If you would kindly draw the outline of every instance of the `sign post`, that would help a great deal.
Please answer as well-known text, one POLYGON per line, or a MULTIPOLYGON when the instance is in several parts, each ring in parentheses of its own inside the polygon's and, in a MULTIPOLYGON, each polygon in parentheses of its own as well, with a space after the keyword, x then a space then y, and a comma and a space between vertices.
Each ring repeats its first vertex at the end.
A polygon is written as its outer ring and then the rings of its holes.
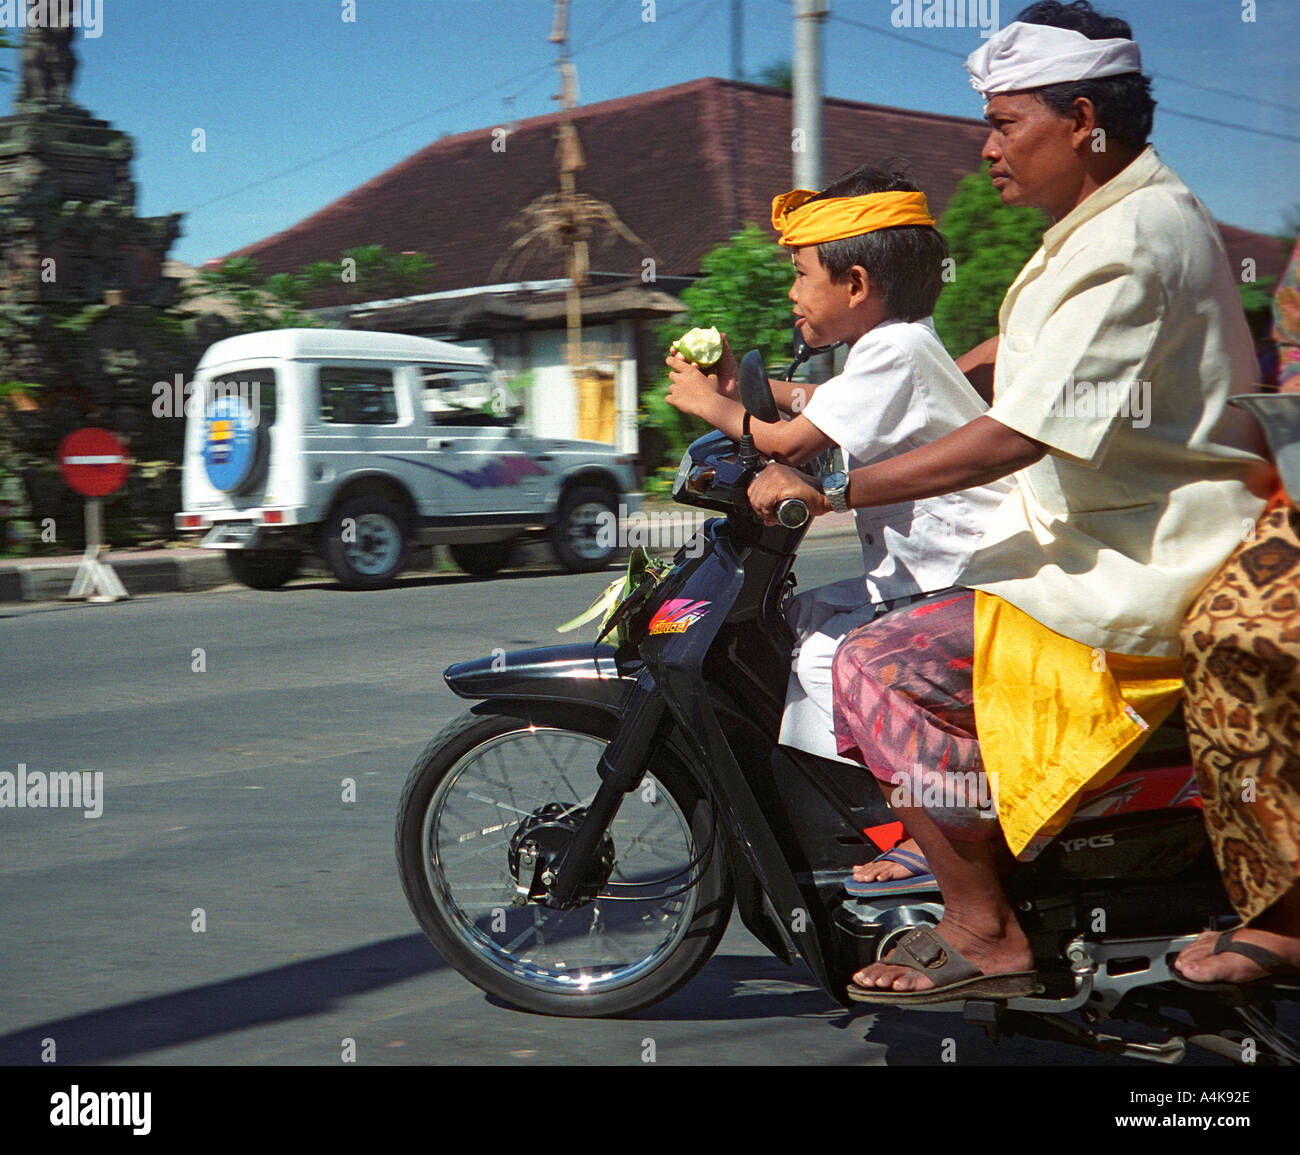
POLYGON ((129 596, 111 566, 98 559, 104 548, 103 535, 102 498, 118 490, 127 479, 127 449, 112 432, 95 428, 82 428, 65 437, 59 447, 58 457, 61 473, 69 486, 85 497, 86 549, 67 599, 103 602, 125 599, 129 596))

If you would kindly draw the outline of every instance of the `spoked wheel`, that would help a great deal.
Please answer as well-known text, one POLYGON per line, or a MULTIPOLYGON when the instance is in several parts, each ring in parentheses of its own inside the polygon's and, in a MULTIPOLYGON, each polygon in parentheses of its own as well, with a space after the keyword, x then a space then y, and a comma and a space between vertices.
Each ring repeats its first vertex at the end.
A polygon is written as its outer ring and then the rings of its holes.
POLYGON ((613 718, 560 705, 529 711, 529 717, 464 715, 435 738, 413 768, 402 798, 396 829, 397 856, 405 894, 422 928, 447 961, 479 987, 522 1009, 585 1018, 626 1014, 656 1002, 686 983, 708 960, 727 926, 733 896, 711 806, 688 774, 664 750, 656 754, 640 787, 626 796, 583 878, 582 905, 560 911, 533 901, 516 907, 517 876, 532 877, 520 862, 521 848, 531 842, 549 856, 564 848, 600 785, 596 767, 613 727, 613 718))

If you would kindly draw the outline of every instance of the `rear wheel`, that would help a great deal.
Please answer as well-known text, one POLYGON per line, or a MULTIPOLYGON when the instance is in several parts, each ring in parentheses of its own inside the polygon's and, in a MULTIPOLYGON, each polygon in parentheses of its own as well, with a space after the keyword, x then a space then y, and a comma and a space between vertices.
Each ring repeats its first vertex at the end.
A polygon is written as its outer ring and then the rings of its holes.
POLYGON ((331 572, 342 585, 350 589, 378 589, 390 586, 405 564, 407 545, 407 520, 403 509, 391 501, 375 496, 359 496, 342 502, 333 512, 325 528, 324 553, 331 572))
POLYGON ((469 544, 451 544, 447 548, 453 560, 464 572, 476 576, 488 576, 503 568, 509 560, 516 542, 512 539, 500 542, 469 544))
POLYGON ((286 550, 226 550, 227 567, 235 579, 253 589, 266 590, 280 588, 298 573, 303 555, 298 551, 286 550))
POLYGON ((397 821, 396 848, 403 889, 422 928, 446 960, 479 987, 524 1010, 582 1017, 623 1015, 655 1003, 686 983, 705 964, 725 931, 733 894, 712 809, 693 779, 662 749, 656 752, 641 787, 625 796, 600 850, 584 876, 585 901, 572 910, 555 910, 534 900, 516 907, 516 874, 532 877, 520 864, 520 848, 530 842, 544 846, 549 857, 564 848, 600 784, 596 769, 614 720, 573 706, 539 704, 520 717, 464 715, 436 737, 418 760, 405 787, 397 821))

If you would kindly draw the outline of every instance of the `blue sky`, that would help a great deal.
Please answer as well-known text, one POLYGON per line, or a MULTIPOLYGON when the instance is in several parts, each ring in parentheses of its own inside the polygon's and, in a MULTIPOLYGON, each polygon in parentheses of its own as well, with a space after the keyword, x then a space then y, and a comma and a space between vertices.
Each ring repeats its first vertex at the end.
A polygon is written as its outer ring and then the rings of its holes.
MULTIPOLYGON (((284 229, 439 137, 554 111, 558 83, 551 44, 552 0, 354 0, 355 21, 343 20, 348 0, 101 0, 100 36, 74 41, 81 62, 73 97, 136 139, 135 177, 142 214, 185 212, 184 233, 171 254, 195 265, 284 229), (206 134, 206 152, 192 150, 196 127, 206 134)), ((1096 7, 1131 20, 1160 103, 1153 140, 1160 152, 1222 221, 1266 232, 1280 232, 1286 214, 1300 211, 1300 99, 1293 64, 1300 33, 1300 4, 1287 0, 1096 0, 1096 7)), ((706 76, 730 75, 730 0, 654 0, 652 22, 646 0, 570 0, 570 32, 582 103, 592 103, 706 76)), ((832 17, 824 31, 824 88, 829 96, 973 117, 982 113, 960 61, 981 42, 976 28, 897 28, 890 20, 904 0, 829 0, 832 17)), ((744 66, 750 74, 791 54, 790 0, 743 0, 744 66)), ((17 53, 3 53, 12 75, 0 83, 0 102, 8 111, 16 88, 17 53)), ((1000 0, 999 17, 1007 23, 1023 5, 1000 0)))

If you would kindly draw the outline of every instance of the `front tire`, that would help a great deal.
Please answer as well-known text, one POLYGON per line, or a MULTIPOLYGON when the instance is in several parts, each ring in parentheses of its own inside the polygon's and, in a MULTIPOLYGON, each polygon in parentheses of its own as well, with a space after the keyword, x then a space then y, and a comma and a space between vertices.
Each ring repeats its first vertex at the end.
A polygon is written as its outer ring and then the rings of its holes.
POLYGON ((389 500, 373 496, 360 496, 343 501, 332 513, 325 529, 324 550, 326 561, 335 578, 346 588, 356 590, 375 590, 391 585, 404 566, 407 552, 407 519, 403 509, 389 500))
POLYGON ((554 910, 535 901, 514 907, 515 881, 509 866, 509 845, 515 833, 549 803, 571 811, 589 803, 600 782, 595 767, 615 724, 613 717, 562 704, 535 704, 512 716, 465 715, 445 728, 422 753, 406 783, 397 819, 396 848, 403 889, 419 923, 442 956, 475 985, 519 1008, 555 1016, 604 1017, 628 1014, 657 1002, 689 981, 711 956, 726 928, 734 898, 712 807, 690 775, 662 748, 656 751, 640 788, 626 795, 608 831, 615 855, 611 872, 593 899, 569 911, 554 910))
POLYGON ((561 565, 570 572, 589 572, 607 567, 618 547, 618 514, 615 497, 607 490, 593 485, 571 489, 561 498, 552 530, 553 549, 561 565))

